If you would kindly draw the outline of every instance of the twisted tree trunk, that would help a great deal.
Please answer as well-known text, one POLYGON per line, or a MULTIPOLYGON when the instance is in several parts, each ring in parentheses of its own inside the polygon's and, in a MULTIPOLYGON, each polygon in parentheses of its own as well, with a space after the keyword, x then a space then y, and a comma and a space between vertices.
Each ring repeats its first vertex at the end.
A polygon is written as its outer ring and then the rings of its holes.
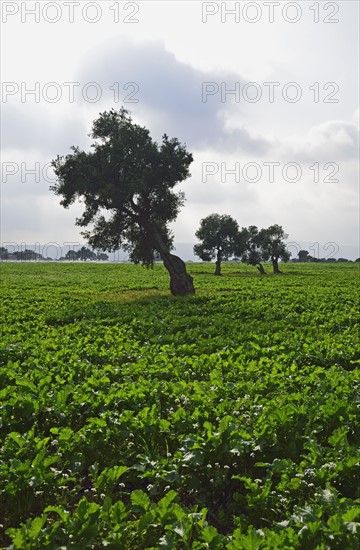
POLYGON ((261 263, 257 263, 259 264, 256 264, 256 266, 259 271, 261 275, 266 275, 266 273, 261 263))
POLYGON ((221 249, 217 249, 217 255, 216 262, 216 266, 214 275, 219 276, 221 275, 221 259, 222 261, 221 249))
POLYGON ((178 256, 171 254, 157 231, 153 229, 152 234, 154 246, 159 253, 161 257, 165 267, 168 271, 170 276, 170 291, 175 296, 184 296, 190 294, 195 294, 195 289, 193 283, 193 279, 187 272, 185 263, 178 256))
POLYGON ((195 289, 193 283, 193 278, 187 273, 185 263, 177 256, 169 253, 166 258, 162 258, 164 265, 169 272, 170 276, 170 289, 171 293, 175 296, 184 296, 190 294, 195 294, 195 289))
POLYGON ((276 274, 280 274, 282 273, 279 268, 278 265, 278 259, 277 257, 273 257, 271 258, 273 267, 273 272, 276 274))
POLYGON ((261 263, 254 260, 247 262, 251 265, 256 267, 259 271, 261 275, 266 275, 264 268, 261 263))

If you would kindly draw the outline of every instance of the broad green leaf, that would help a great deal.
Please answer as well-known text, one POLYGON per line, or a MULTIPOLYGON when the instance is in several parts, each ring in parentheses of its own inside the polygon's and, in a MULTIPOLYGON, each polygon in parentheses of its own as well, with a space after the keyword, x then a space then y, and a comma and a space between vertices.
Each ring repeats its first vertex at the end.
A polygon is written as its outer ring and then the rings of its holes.
POLYGON ((145 493, 141 490, 136 490, 132 492, 130 496, 133 509, 135 512, 142 511, 146 512, 149 508, 151 503, 149 498, 146 493, 145 493))

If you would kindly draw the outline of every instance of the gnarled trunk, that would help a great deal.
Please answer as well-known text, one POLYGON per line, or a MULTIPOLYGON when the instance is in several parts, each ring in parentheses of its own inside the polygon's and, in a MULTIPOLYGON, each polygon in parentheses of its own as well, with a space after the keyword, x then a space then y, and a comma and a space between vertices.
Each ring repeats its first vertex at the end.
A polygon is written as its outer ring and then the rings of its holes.
POLYGON ((259 271, 261 275, 266 275, 266 273, 261 263, 256 261, 257 260, 250 260, 248 263, 253 266, 257 268, 259 271))
POLYGON ((221 262, 222 258, 221 253, 221 249, 218 249, 217 251, 216 266, 215 270, 214 275, 219 276, 221 275, 221 262))
POLYGON ((273 270, 274 273, 278 274, 282 273, 279 268, 278 265, 278 258, 276 257, 272 257, 271 260, 272 260, 273 270))
POLYGON ((152 231, 155 246, 159 253, 163 261, 164 265, 168 271, 170 276, 170 291, 175 296, 183 296, 196 293, 193 283, 193 279, 186 271, 186 266, 183 260, 182 260, 177 256, 170 253, 157 231, 152 231))
POLYGON ((171 293, 175 296, 184 296, 188 294, 195 294, 195 289, 193 283, 193 278, 187 273, 185 263, 177 256, 169 253, 166 258, 162 258, 165 266, 168 270, 170 275, 170 289, 171 293))

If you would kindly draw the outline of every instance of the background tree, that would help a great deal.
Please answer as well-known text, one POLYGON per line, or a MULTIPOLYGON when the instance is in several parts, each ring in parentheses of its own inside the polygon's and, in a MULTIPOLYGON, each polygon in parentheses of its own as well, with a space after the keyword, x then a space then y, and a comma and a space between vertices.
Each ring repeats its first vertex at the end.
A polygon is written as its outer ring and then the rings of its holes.
POLYGON ((83 261, 90 260, 95 260, 96 258, 96 253, 95 253, 91 250, 90 249, 83 246, 82 246, 78 252, 77 253, 79 259, 83 261))
POLYGON ((262 238, 258 229, 257 226, 249 226, 249 228, 244 228, 239 232, 238 241, 239 250, 240 254, 237 253, 235 254, 241 256, 241 261, 250 265, 256 266, 260 273, 260 274, 265 275, 266 273, 262 264, 263 260, 262 243, 262 238))
POLYGON ((130 260, 153 266, 155 251, 159 253, 170 276, 170 288, 173 295, 187 295, 195 292, 192 278, 186 271, 185 263, 178 257, 170 253, 173 246, 173 238, 168 227, 169 222, 174 221, 184 203, 184 193, 172 191, 176 184, 189 177, 189 166, 194 158, 176 138, 170 139, 164 134, 160 145, 153 141, 148 130, 134 123, 126 110, 121 107, 120 111, 103 112, 93 123, 90 137, 94 140, 91 152, 85 152, 76 147, 71 148, 73 152, 65 157, 59 157, 51 162, 58 180, 51 189, 58 195, 62 196, 61 205, 67 208, 78 199, 82 199, 86 208, 82 217, 76 220, 77 225, 83 227, 93 224, 92 231, 81 232, 92 248, 111 251, 118 250, 121 246, 130 253, 130 260))
POLYGON ((221 276, 221 262, 234 255, 238 230, 238 224, 231 216, 227 215, 212 214, 201 220, 200 224, 200 228, 196 231, 195 235, 201 242, 193 247, 194 253, 204 261, 209 261, 216 257, 216 262, 215 275, 221 276))
POLYGON ((18 251, 13 253, 13 257, 17 260, 26 261, 43 260, 44 259, 42 255, 34 251, 29 249, 25 249, 24 251, 18 251))
POLYGON ((311 261, 311 257, 308 251, 306 250, 300 250, 298 253, 299 262, 307 262, 311 261))
POLYGON ((69 250, 65 255, 65 259, 71 261, 76 261, 78 258, 78 252, 74 250, 69 250))
POLYGON ((290 258, 290 253, 287 249, 284 240, 288 238, 288 234, 286 234, 281 226, 277 224, 270 226, 266 229, 262 229, 259 234, 260 241, 261 245, 262 257, 265 261, 271 260, 274 273, 281 273, 281 272, 278 266, 279 258, 286 263, 290 258))
POLYGON ((9 254, 8 250, 4 247, 0 247, 0 259, 3 260, 7 260, 9 255, 9 254))
POLYGON ((97 260, 102 261, 106 261, 110 258, 109 257, 106 253, 101 252, 97 252, 96 257, 97 260))
MULTIPOLYGON (((97 254, 93 251, 86 247, 82 246, 78 251, 72 250, 70 250, 66 253, 65 258, 66 260, 75 261, 80 260, 84 261, 89 260, 94 260, 98 259, 99 254, 97 254)), ((108 255, 104 254, 105 259, 108 259, 108 255)))

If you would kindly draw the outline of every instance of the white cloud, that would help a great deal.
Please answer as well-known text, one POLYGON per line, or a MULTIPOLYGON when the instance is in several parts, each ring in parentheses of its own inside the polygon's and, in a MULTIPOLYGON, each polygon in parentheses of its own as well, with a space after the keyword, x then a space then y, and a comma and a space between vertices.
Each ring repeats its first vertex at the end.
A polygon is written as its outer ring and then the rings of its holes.
POLYGON ((287 154, 292 154, 302 159, 307 160, 335 162, 350 159, 357 159, 359 147, 359 127, 353 121, 331 120, 319 125, 311 127, 305 136, 301 136, 297 135, 289 137, 287 151, 285 143, 282 145, 287 154))

